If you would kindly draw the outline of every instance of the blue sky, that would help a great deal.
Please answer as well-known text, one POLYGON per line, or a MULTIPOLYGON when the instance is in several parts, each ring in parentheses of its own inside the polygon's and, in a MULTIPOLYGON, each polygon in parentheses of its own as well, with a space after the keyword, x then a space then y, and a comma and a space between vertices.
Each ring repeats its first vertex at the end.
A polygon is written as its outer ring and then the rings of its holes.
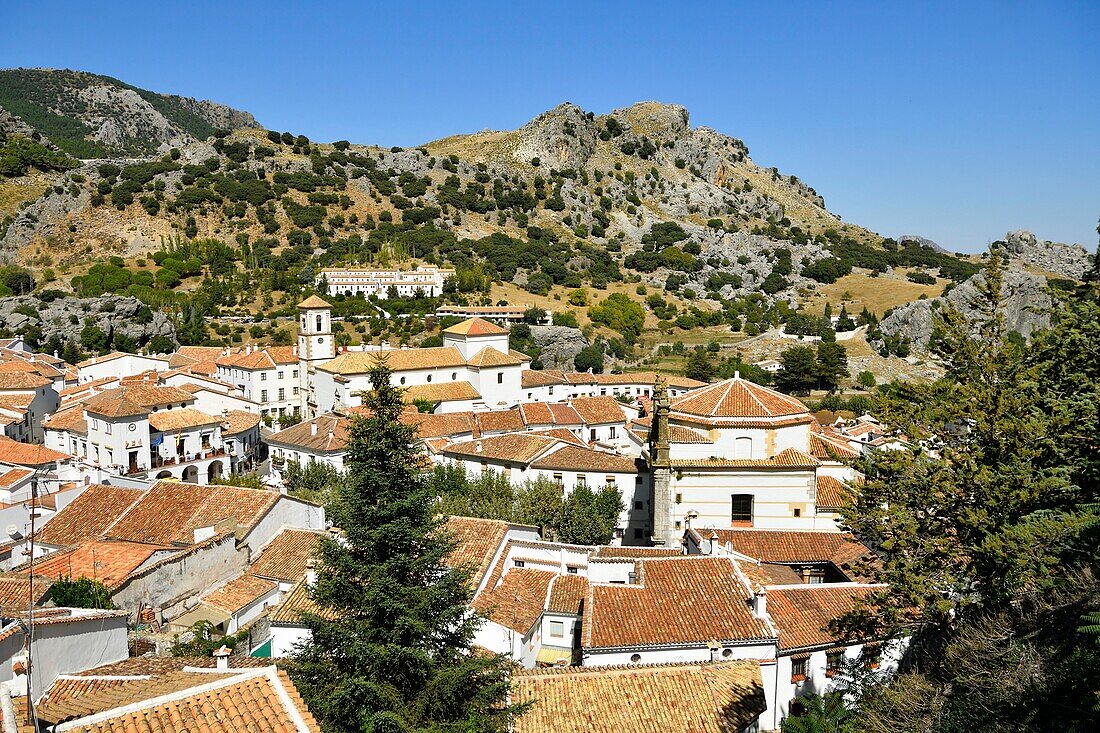
POLYGON ((266 127, 306 134, 313 139, 409 146, 459 132, 512 128, 565 100, 599 113, 649 98, 688 107, 693 125, 707 125, 746 141, 755 162, 797 175, 823 194, 831 210, 883 234, 919 233, 955 250, 976 251, 1011 229, 1029 228, 1043 238, 1095 246, 1100 186, 1100 2, 859 2, 845 3, 601 2, 326 3, 254 2, 62 2, 6 0, 0 29, 0 67, 35 66, 72 68, 107 74, 147 89, 207 98, 251 111, 266 127))

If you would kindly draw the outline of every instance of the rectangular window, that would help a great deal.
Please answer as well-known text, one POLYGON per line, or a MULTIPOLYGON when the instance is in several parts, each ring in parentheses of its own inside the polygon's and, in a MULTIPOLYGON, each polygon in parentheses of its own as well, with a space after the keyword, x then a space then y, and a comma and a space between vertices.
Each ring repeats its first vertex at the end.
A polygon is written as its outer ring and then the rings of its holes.
POLYGON ((265 388, 265 390, 261 390, 261 402, 267 402, 268 398, 268 392, 265 388))
POLYGON ((260 381, 266 381, 267 379, 267 373, 265 372, 261 372, 260 375, 260 381))
POLYGON ((567 566, 567 573, 570 574, 578 574, 579 570, 580 569, 576 566, 567 566))
POLYGON ((280 401, 285 400, 285 388, 279 388, 278 391, 278 398, 280 401))
POLYGON ((881 646, 877 645, 864 645, 861 655, 866 668, 872 670, 876 669, 880 666, 881 658, 881 646))
POLYGON ((578 474, 577 477, 576 486, 582 487, 587 485, 587 480, 585 474, 578 474))
POLYGON ((284 377, 284 373, 283 371, 279 371, 277 374, 277 378, 281 381, 284 377))
POLYGON ((300 387, 292 387, 292 392, 294 396, 298 396, 300 391, 300 387))
POLYGON ((617 483, 615 476, 605 476, 605 485, 610 488, 616 488, 617 483))
POLYGON ((550 636, 559 638, 564 637, 564 622, 560 621, 550 621, 548 625, 550 636))
POLYGON ((525 561, 517 559, 516 559, 512 562, 514 562, 514 567, 521 568, 525 566, 525 561))
POLYGON ((299 377, 299 371, 298 369, 294 369, 292 373, 293 378, 295 378, 295 379, 299 377))
POLYGON ((104 427, 105 433, 109 435, 112 434, 112 424, 109 422, 105 422, 104 427))
POLYGON ((792 674, 791 678, 792 682, 800 682, 805 680, 807 676, 808 659, 810 655, 801 655, 791 658, 792 668, 792 674))
POLYGON ((563 475, 560 473, 553 473, 553 480, 559 487, 563 485, 563 475))
POLYGON ((827 652, 827 659, 826 676, 832 677, 839 673, 843 667, 845 656, 844 652, 842 651, 833 651, 827 652))
POLYGON ((617 436, 616 429, 613 425, 609 429, 609 438, 614 440, 617 436))
POLYGON ((793 513, 793 517, 797 518, 801 517, 801 508, 794 508, 793 513))
POLYGON ((732 495, 731 500, 731 521, 734 526, 752 526, 753 516, 753 496, 750 494, 742 494, 740 495, 732 495))
POLYGON ((590 441, 596 441, 597 439, 597 430, 595 429, 590 429, 590 441))
POLYGON ((502 372, 497 374, 497 383, 502 385, 503 381, 503 374, 502 372))

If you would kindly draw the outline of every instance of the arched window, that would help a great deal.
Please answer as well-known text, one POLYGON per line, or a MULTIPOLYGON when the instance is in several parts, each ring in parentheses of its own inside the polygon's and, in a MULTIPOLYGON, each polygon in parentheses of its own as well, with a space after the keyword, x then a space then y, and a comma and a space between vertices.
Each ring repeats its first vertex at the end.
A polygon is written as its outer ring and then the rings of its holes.
POLYGON ((752 458, 753 441, 751 437, 746 436, 736 437, 735 444, 735 459, 748 459, 752 458))

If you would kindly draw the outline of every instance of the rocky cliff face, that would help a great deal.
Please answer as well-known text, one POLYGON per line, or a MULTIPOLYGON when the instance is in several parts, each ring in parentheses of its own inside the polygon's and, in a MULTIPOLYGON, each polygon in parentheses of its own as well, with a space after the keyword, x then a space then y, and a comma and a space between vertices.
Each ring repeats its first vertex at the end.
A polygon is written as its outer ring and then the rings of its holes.
POLYGON ((29 127, 75 157, 98 158, 113 155, 144 155, 206 139, 217 129, 231 130, 258 126, 251 114, 211 102, 152 92, 129 85, 113 78, 79 71, 44 69, 0 69, 0 107, 29 127))
POLYGON ((1092 265, 1092 258, 1091 254, 1080 246, 1040 240, 1031 231, 1019 230, 1007 233, 1004 242, 1004 249, 1010 258, 1024 264, 1046 272, 1054 273, 1063 277, 1080 280, 1092 265))
MULTIPOLYGON (((972 322, 976 315, 972 304, 979 294, 978 285, 984 282, 983 274, 979 273, 953 289, 943 298, 916 301, 897 308, 878 325, 883 333, 907 338, 915 351, 926 351, 933 328, 935 310, 949 303, 972 322)), ((1051 298, 1045 290, 1046 278, 1011 266, 1004 273, 1000 306, 1006 332, 1015 331, 1026 337, 1034 331, 1049 326, 1049 319, 1044 312, 1052 306, 1051 298)))
POLYGON ((574 358, 585 347, 589 345, 589 341, 579 329, 561 326, 530 326, 531 334, 537 346, 541 349, 540 358, 544 368, 551 369, 570 370, 574 369, 574 358))
POLYGON ((106 296, 95 298, 63 297, 45 303, 35 295, 0 298, 0 327, 20 336, 35 328, 41 330, 40 342, 44 343, 56 336, 62 342, 80 343, 82 332, 86 326, 94 326, 105 333, 109 343, 124 339, 140 347, 156 336, 164 336, 176 345, 174 325, 166 314, 151 310, 134 297, 106 296))

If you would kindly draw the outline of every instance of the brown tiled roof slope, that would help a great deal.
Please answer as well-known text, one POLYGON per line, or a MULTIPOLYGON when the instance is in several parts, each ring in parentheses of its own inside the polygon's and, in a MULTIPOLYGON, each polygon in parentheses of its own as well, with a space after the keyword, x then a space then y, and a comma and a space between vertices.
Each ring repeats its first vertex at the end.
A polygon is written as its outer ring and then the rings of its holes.
POLYGON ((304 421, 273 434, 266 439, 268 443, 318 451, 339 451, 345 448, 351 423, 351 419, 330 413, 318 416, 310 420, 304 421), (313 433, 312 424, 317 426, 316 434, 313 433))
POLYGON ((529 568, 514 568, 505 575, 499 585, 494 588, 488 588, 477 596, 472 604, 475 609, 491 620, 507 628, 525 635, 539 619, 545 607, 550 583, 557 577, 555 573, 529 568))
POLYGON ((679 558, 638 560, 638 585, 591 585, 585 606, 583 646, 593 648, 651 645, 669 645, 740 639, 772 638, 771 632, 762 620, 753 616, 746 602, 748 591, 735 576, 733 566, 728 558, 679 558))
POLYGON ((43 559, 36 559, 33 564, 33 573, 55 580, 87 578, 99 581, 113 591, 126 580, 127 576, 148 560, 157 550, 166 549, 158 545, 112 541, 108 542, 86 542, 71 550, 54 553, 43 559))
POLYGON ((320 728, 285 672, 277 671, 272 667, 266 673, 260 670, 221 678, 225 682, 215 687, 197 687, 193 693, 181 692, 169 698, 153 698, 148 706, 134 710, 130 707, 119 709, 117 715, 109 716, 109 710, 91 723, 69 729, 83 733, 114 733, 120 731, 147 731, 151 733, 237 733, 244 730, 253 733, 299 733, 302 729, 294 720, 299 717, 308 733, 320 733, 320 728), (284 701, 284 694, 289 701, 290 710, 284 701))
POLYGON ((816 477, 816 504, 818 508, 839 508, 847 506, 852 496, 851 489, 838 479, 825 475, 816 477))
POLYGON ((222 520, 231 518, 244 528, 251 528, 280 499, 278 492, 215 485, 203 486, 178 482, 160 481, 142 495, 110 529, 108 535, 112 538, 146 543, 191 545, 194 541, 194 530, 211 526, 222 520))
POLYGON ((552 582, 546 605, 546 610, 553 612, 580 615, 583 607, 583 602, 588 590, 589 583, 586 577, 576 574, 557 575, 552 582))
POLYGON ((811 420, 806 406, 798 400, 771 389, 740 378, 733 378, 688 392, 672 400, 670 406, 672 412, 714 418, 768 418, 799 415, 811 420))
POLYGON ((48 725, 53 725, 83 717, 205 684, 219 678, 209 673, 197 672, 187 672, 180 670, 150 678, 142 676, 127 678, 115 677, 64 676, 57 679, 51 687, 48 694, 36 707, 36 713, 39 719, 48 725))
POLYGON ((249 571, 254 575, 286 582, 295 582, 304 576, 308 560, 317 557, 319 545, 325 533, 307 530, 285 528, 267 544, 251 564, 249 571))
POLYGON ((453 566, 464 566, 472 569, 471 582, 474 587, 478 587, 491 567, 493 559, 504 541, 509 525, 504 521, 466 517, 453 516, 448 518, 444 527, 457 544, 446 561, 453 566))
POLYGON ((859 599, 864 598, 877 588, 872 587, 846 585, 839 587, 829 584, 813 584, 795 588, 772 589, 767 591, 767 609, 779 633, 779 648, 783 650, 835 644, 838 638, 826 629, 830 621, 853 609, 859 599))
POLYGON ((230 581, 220 588, 203 597, 202 601, 205 605, 231 613, 236 612, 279 587, 276 582, 247 573, 230 581))
POLYGON ((297 624, 301 622, 302 614, 310 614, 322 617, 330 620, 336 618, 336 613, 329 609, 322 608, 312 599, 309 588, 304 579, 296 584, 284 597, 278 606, 270 613, 269 618, 272 623, 278 623, 297 624))
POLYGON ((705 539, 716 533, 722 545, 730 545, 734 551, 767 563, 783 563, 787 564, 831 562, 843 571, 850 572, 852 564, 865 557, 870 557, 871 552, 867 546, 842 532, 745 529, 701 529, 697 532, 705 539))
POLYGON ((37 542, 57 546, 72 545, 99 538, 119 517, 143 495, 144 490, 100 484, 92 484, 77 497, 49 520, 44 527, 36 532, 37 542))
POLYGON ((567 445, 535 461, 531 466, 538 468, 619 473, 634 473, 638 471, 637 463, 635 458, 592 449, 567 445))
POLYGON ((49 578, 40 576, 36 575, 33 582, 33 593, 31 587, 31 583, 25 575, 14 575, 0 577, 0 609, 21 609, 25 612, 30 598, 35 605, 39 605, 50 589, 52 582, 49 578))
POLYGON ((471 336, 498 335, 504 335, 508 333, 506 329, 480 317, 473 317, 443 330, 444 334, 471 336))
POLYGON ((516 722, 514 733, 734 733, 742 730, 767 709, 758 661, 753 660, 709 664, 644 666, 586 669, 519 670, 512 677, 513 703, 531 703, 530 707, 516 722))

